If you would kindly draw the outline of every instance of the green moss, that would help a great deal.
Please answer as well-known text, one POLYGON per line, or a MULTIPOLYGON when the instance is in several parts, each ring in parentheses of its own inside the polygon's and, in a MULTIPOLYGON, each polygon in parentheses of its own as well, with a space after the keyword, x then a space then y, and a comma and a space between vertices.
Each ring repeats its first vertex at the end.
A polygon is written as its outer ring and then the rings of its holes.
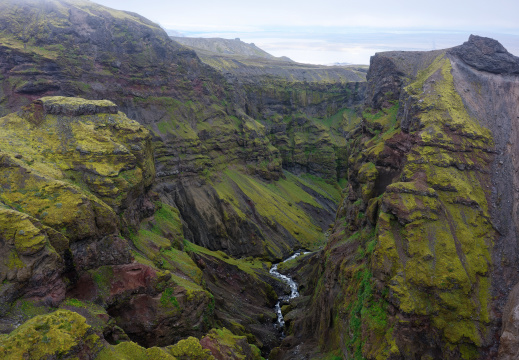
POLYGON ((180 309, 180 307, 177 299, 173 294, 173 289, 171 288, 166 288, 162 293, 161 295, 160 302, 162 306, 168 306, 172 305, 178 309, 180 309))
MULTIPOLYGON (((395 332, 401 322, 411 321, 417 316, 434 329, 436 340, 447 354, 461 354, 462 358, 479 358, 477 348, 489 345, 488 330, 490 319, 491 284, 489 274, 492 264, 490 252, 496 234, 489 221, 490 217, 485 190, 490 187, 489 165, 492 160, 493 141, 490 132, 469 116, 454 86, 449 60, 441 55, 405 89, 421 110, 411 126, 410 135, 419 139, 406 155, 403 171, 379 198, 369 201, 378 175, 376 165, 386 161, 387 141, 401 133, 395 122, 398 106, 378 112, 368 110, 364 115, 365 131, 361 137, 349 140, 351 153, 349 159, 353 191, 362 193, 362 197, 353 204, 346 202, 344 212, 355 224, 338 222, 325 253, 326 267, 340 274, 333 284, 341 289, 332 309, 332 329, 321 343, 324 350, 344 349, 340 334, 349 333, 347 351, 352 358, 385 359, 389 357, 413 356, 408 348, 397 345, 395 332), (388 313, 388 295, 399 309, 397 318, 388 313), (361 216, 362 205, 367 203, 368 222, 361 216), (373 223, 375 227, 375 233, 369 232, 373 223)), ((321 299, 328 284, 317 283, 314 297, 321 299)))
MULTIPOLYGON (((106 112, 78 117, 46 114, 34 103, 18 115, 12 114, 0 120, 3 130, 0 136, 0 144, 2 148, 1 161, 9 166, 2 167, 0 181, 3 187, 10 190, 0 193, 0 199, 6 204, 39 219, 42 223, 60 232, 72 241, 94 236, 98 227, 107 228, 117 226, 118 221, 114 211, 127 199, 129 193, 151 184, 154 174, 149 133, 137 123, 130 120, 122 114, 111 114, 106 112)), ((40 99, 45 106, 60 107, 72 113, 86 107, 111 108, 116 105, 108 101, 93 101, 76 98, 50 97, 40 99)), ((60 252, 69 245, 60 246, 60 252)))
POLYGON ((281 189, 276 189, 271 185, 266 184, 258 179, 242 174, 236 170, 225 170, 223 180, 215 185, 216 190, 221 198, 226 200, 235 208, 237 213, 244 217, 246 212, 251 210, 241 205, 235 187, 239 188, 255 204, 254 208, 267 224, 278 224, 290 232, 304 247, 309 248, 313 247, 316 240, 321 237, 321 230, 305 212, 303 209, 294 205, 290 200, 290 196, 287 192, 287 188, 294 188, 293 183, 288 186, 288 182, 282 182, 281 189))
POLYGON ((47 315, 40 315, 35 317, 23 324, 7 336, 0 339, 0 354, 3 359, 40 359, 49 357, 64 357, 72 355, 78 346, 91 349, 91 353, 97 352, 96 349, 101 347, 99 336, 90 333, 90 328, 86 323, 85 318, 76 313, 65 310, 59 310, 55 312, 47 315))
POLYGON ((23 267, 23 264, 17 254, 24 255, 29 255, 37 252, 48 244, 48 239, 43 229, 35 224, 36 220, 28 216, 13 210, 0 209, 0 232, 5 239, 10 238, 14 239, 14 246, 16 250, 16 253, 10 252, 8 268, 19 267, 23 267))
POLYGON ((97 355, 96 360, 109 360, 113 359, 122 360, 173 360, 177 359, 164 349, 154 347, 146 349, 131 341, 123 342, 114 346, 110 346, 106 347, 97 355))
POLYGON ((208 255, 226 263, 230 265, 236 266, 239 270, 243 271, 257 278, 258 274, 256 270, 264 271, 264 266, 270 267, 271 264, 267 262, 263 262, 259 260, 254 258, 240 259, 236 259, 229 256, 221 251, 213 251, 189 242, 185 241, 185 251, 208 255))
POLYGON ((193 337, 188 338, 180 341, 176 344, 168 347, 166 349, 169 353, 175 357, 180 360, 212 360, 216 359, 212 356, 210 351, 201 347, 199 340, 193 337))
POLYGON ((237 336, 224 327, 223 329, 213 329, 206 335, 205 340, 209 340, 216 351, 220 354, 233 354, 234 359, 241 359, 260 360, 262 359, 260 350, 256 347, 248 344, 246 336, 237 336))
POLYGON ((392 274, 388 281, 401 310, 405 313, 429 316, 432 325, 440 330, 446 345, 458 348, 464 358, 478 357, 473 350, 482 345, 486 327, 489 322, 490 281, 487 274, 491 263, 490 250, 495 233, 489 222, 488 206, 484 190, 489 183, 489 176, 471 168, 485 169, 491 158, 482 150, 492 145, 491 134, 468 115, 459 96, 454 89, 450 61, 439 56, 429 68, 420 73, 416 81, 407 88, 410 93, 420 96, 428 110, 419 115, 423 129, 419 133, 425 144, 409 154, 403 175, 410 182, 396 183, 389 186, 383 198, 384 204, 398 216, 399 223, 389 215, 381 213, 379 220, 379 243, 374 250, 375 268, 392 274), (425 85, 433 91, 422 92, 425 85), (425 184, 419 177, 426 178, 425 184), (429 82, 434 75, 435 81, 429 82))

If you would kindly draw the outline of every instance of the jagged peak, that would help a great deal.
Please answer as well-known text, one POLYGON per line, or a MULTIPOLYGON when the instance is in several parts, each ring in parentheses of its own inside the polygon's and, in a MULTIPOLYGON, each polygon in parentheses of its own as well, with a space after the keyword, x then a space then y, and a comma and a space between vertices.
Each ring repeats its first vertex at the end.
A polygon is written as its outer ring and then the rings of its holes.
POLYGON ((468 65, 479 70, 488 72, 501 74, 505 73, 510 74, 519 74, 519 58, 508 52, 503 45, 496 40, 490 38, 474 35, 470 35, 468 41, 459 46, 452 48, 449 53, 456 56, 468 65))

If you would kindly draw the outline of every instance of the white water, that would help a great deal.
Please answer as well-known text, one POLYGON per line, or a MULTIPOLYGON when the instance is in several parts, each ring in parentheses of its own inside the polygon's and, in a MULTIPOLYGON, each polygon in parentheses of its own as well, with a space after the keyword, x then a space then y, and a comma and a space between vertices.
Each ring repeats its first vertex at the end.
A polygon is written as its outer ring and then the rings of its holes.
MULTIPOLYGON (((290 295, 284 295, 279 297, 277 302, 275 306, 275 310, 277 315, 277 327, 282 331, 282 337, 284 337, 284 333, 283 331, 285 323, 281 310, 281 302, 287 302, 291 299, 295 298, 299 296, 298 287, 297 283, 291 278, 278 272, 277 270, 279 263, 272 266, 269 272, 274 276, 278 278, 290 286, 291 291, 290 295)), ((296 258, 300 255, 306 254, 309 252, 297 252, 290 257, 284 260, 283 262, 286 262, 296 258)))

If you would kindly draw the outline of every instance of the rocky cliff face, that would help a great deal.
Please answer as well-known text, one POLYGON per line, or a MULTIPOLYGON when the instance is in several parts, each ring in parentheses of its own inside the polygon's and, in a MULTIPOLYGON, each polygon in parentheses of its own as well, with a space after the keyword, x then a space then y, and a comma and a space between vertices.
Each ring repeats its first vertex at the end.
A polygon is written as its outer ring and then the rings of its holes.
MULTIPOLYGON (((393 359, 430 358, 458 359, 509 358, 516 347, 515 314, 516 296, 510 290, 517 281, 517 274, 509 264, 515 262, 516 250, 514 214, 514 157, 512 148, 517 106, 515 68, 519 61, 494 40, 472 36, 468 42, 453 49, 424 53, 382 52, 373 57, 368 78, 368 93, 363 122, 355 134, 348 176, 349 190, 340 207, 332 236, 322 254, 318 273, 308 279, 317 289, 305 291, 313 296, 310 307, 313 312, 294 326, 295 338, 312 332, 322 351, 329 350, 348 358, 389 358, 393 359), (388 120, 393 105, 398 108, 388 120)), ((293 341, 281 348, 281 358, 294 358, 293 341)))
MULTIPOLYGON (((325 129, 333 129, 335 142, 347 126, 359 120, 354 111, 333 113, 348 106, 343 95, 335 97, 338 104, 326 111, 324 128, 307 116, 307 128, 319 135, 297 140, 297 153, 308 153, 298 161, 312 166, 286 167, 299 175, 283 170, 284 157, 274 143, 282 136, 252 117, 234 98, 242 96, 223 76, 202 63, 194 53, 171 41, 158 26, 135 14, 114 11, 89 2, 57 0, 44 2, 28 0, 2 2, 0 20, 1 120, 0 150, 3 161, 0 212, 2 300, 0 333, 0 351, 5 355, 16 348, 12 356, 114 358, 133 354, 198 358, 259 358, 259 347, 265 356, 279 341, 273 306, 284 285, 269 275, 270 261, 280 259, 298 248, 314 249, 321 245, 341 196, 336 177, 341 162, 327 156, 334 144, 325 129), (43 346, 20 345, 21 337, 40 331, 43 346), (307 149, 324 144, 328 147, 319 157, 307 149), (63 321, 78 324, 79 328, 63 329, 63 321), (62 347, 50 340, 62 337, 68 339, 62 347)), ((291 132, 294 139, 301 130, 291 132)))
MULTIPOLYGON (((194 52, 172 41, 162 29, 140 16, 108 9, 89 2, 48 1, 44 4, 37 1, 5 1, 0 18, 3 53, 0 69, 3 78, 0 105, 0 112, 4 114, 15 111, 44 95, 78 96, 94 99, 109 99, 131 118, 144 125, 154 133, 153 143, 156 174, 155 189, 169 205, 180 209, 186 236, 189 240, 215 250, 224 249, 234 256, 253 255, 282 258, 297 241, 288 229, 272 229, 259 217, 233 216, 234 222, 227 221, 225 208, 214 185, 228 179, 220 173, 231 164, 239 167, 241 173, 259 176, 268 181, 282 178, 283 158, 287 162, 286 169, 298 172, 304 171, 336 181, 345 157, 333 151, 336 144, 318 130, 308 146, 297 140, 293 150, 283 148, 283 154, 291 151, 293 155, 282 155, 272 142, 284 141, 284 135, 257 121, 256 111, 248 112, 246 104, 238 103, 233 99, 244 96, 244 89, 235 89, 218 72, 203 64, 194 52), (272 239, 275 244, 270 251, 264 245, 248 246, 249 238, 245 233, 255 233, 264 244, 272 239)), ((296 100, 290 111, 315 103, 329 117, 347 105, 342 103, 344 95, 331 95, 333 106, 327 106, 322 99, 327 97, 325 88, 307 101, 304 88, 293 95, 296 100)), ((336 134, 341 134, 343 117, 336 122, 336 134)), ((278 111, 284 105, 276 98, 278 111)), ((312 123, 306 129, 316 128, 312 123)), ((292 112, 283 112, 284 117, 292 112)))
POLYGON ((366 83, 333 77, 323 79, 322 72, 305 69, 289 82, 286 69, 276 68, 249 77, 255 66, 244 63, 231 67, 207 67, 194 53, 171 41, 160 28, 140 16, 104 8, 89 2, 57 0, 47 1, 4 2, 0 7, 1 132, 0 137, 0 351, 3 357, 176 358, 207 359, 258 359, 262 353, 272 359, 300 359, 302 354, 360 359, 511 359, 518 348, 516 210, 518 182, 515 152, 519 61, 494 40, 473 36, 460 47, 434 52, 393 52, 374 55, 366 83), (285 286, 268 272, 273 262, 300 248, 311 250, 322 248, 281 267, 295 276, 303 296, 283 308, 288 336, 281 343, 273 307, 285 286))
POLYGON ((285 61, 264 55, 259 56, 250 51, 241 51, 229 46, 239 44, 238 40, 178 38, 180 42, 196 51, 203 61, 222 74, 234 89, 232 102, 245 114, 261 122, 274 146, 281 150, 282 166, 287 170, 298 173, 303 172, 314 174, 325 178, 337 180, 345 176, 346 148, 344 138, 353 123, 357 122, 354 109, 364 102, 366 69, 359 66, 343 67, 335 67, 303 64, 285 61), (223 44, 230 45, 223 48, 223 44))
MULTIPOLYGON (((46 347, 35 349, 17 345, 24 333, 35 331, 29 323, 1 341, 0 352, 16 348, 13 357, 29 352, 36 359, 46 354, 56 356, 85 354, 102 357, 103 351, 119 351, 108 344, 131 340, 147 347, 171 345, 189 336, 203 337, 214 325, 225 326, 266 350, 277 344, 276 330, 270 320, 275 316, 271 308, 277 296, 273 287, 282 288, 280 283, 268 275, 269 264, 250 260, 236 260, 221 252, 216 253, 185 241, 179 210, 160 201, 161 195, 151 191, 155 176, 151 133, 119 111, 113 102, 61 97, 44 97, 15 113, 0 119, 2 159, 1 225, 0 229, 2 249, 0 267, 2 307, 1 312, 2 333, 7 333, 17 328, 19 324, 37 315, 48 331, 47 338, 70 337, 71 345, 80 338, 85 347, 65 346, 58 351, 53 341, 46 347), (76 316, 84 332, 60 335, 61 322, 76 316), (242 292, 245 286, 250 287, 250 297, 255 303, 243 302, 250 308, 237 314, 233 310, 242 299, 228 296, 242 292), (239 280, 239 285, 227 277, 230 272, 239 280), (50 314, 59 307, 70 312, 50 314)), ((214 332, 208 334, 203 346, 218 355, 220 340, 239 354, 244 350, 251 359, 258 355, 242 337, 230 334, 222 341, 214 332)), ((134 343, 135 351, 145 351, 134 343)))

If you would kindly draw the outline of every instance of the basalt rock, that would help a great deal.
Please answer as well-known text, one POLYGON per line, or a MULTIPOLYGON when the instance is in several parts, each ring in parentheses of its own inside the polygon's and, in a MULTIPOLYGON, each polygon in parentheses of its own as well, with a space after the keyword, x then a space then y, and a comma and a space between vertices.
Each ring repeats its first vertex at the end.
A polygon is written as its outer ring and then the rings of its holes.
POLYGON ((66 286, 77 289, 89 271, 97 271, 101 266, 130 264, 133 260, 127 235, 132 227, 139 224, 146 211, 135 217, 134 208, 149 200, 148 190, 154 177, 150 133, 141 126, 117 111, 117 107, 110 101, 90 101, 78 98, 46 97, 32 103, 20 112, 0 119, 2 129, 0 165, 2 191, 0 195, 2 203, 1 214, 2 264, 0 273, 3 280, 2 291, 2 311, 4 332, 18 320, 16 304, 26 301, 41 307, 58 306, 65 298, 66 286))
POLYGON ((497 74, 519 74, 519 58, 511 54, 496 40, 475 35, 470 35, 469 40, 462 45, 454 48, 449 52, 457 57, 470 67, 477 70, 497 74))
POLYGON ((513 145, 515 141, 517 109, 515 68, 519 61, 493 40, 472 36, 467 43, 453 49, 423 53, 388 52, 374 55, 368 77, 368 95, 360 129, 354 132, 349 165, 349 189, 339 208, 335 225, 315 275, 310 281, 316 284, 308 314, 280 348, 287 358, 294 358, 295 348, 317 342, 321 352, 332 351, 345 357, 384 358, 396 359, 425 358, 461 359, 510 358, 516 346, 515 315, 516 291, 509 291, 517 282, 517 273, 510 264, 516 263, 517 245, 513 238, 517 230, 514 213, 515 166, 513 145), (396 104, 400 107, 393 113, 390 108, 396 104), (385 117, 395 115, 391 122, 385 117))

